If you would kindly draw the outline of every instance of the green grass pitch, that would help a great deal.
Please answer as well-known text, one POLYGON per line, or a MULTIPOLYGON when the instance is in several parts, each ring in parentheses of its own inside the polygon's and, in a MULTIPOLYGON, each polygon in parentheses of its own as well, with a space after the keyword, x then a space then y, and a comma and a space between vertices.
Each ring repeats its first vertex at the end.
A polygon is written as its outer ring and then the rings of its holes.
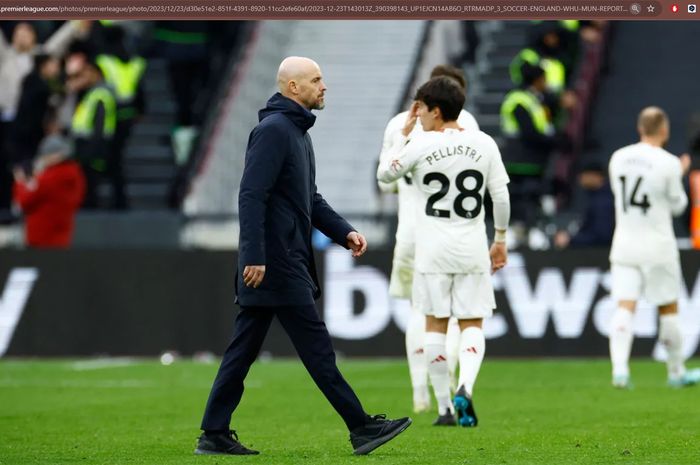
POLYGON ((367 457, 353 457, 344 425, 313 384, 298 360, 256 363, 247 380, 247 389, 239 410, 234 414, 233 425, 246 445, 262 450, 258 457, 193 456, 200 418, 217 366, 179 361, 167 367, 146 359, 127 366, 94 367, 83 362, 0 360, 0 465, 47 464, 142 464, 146 465, 229 464, 442 464, 687 464, 700 462, 700 388, 672 389, 665 386, 665 366, 649 361, 633 361, 634 391, 617 391, 609 385, 609 363, 604 360, 503 360, 486 358, 476 389, 475 403, 481 424, 475 429, 431 427, 435 413, 412 415, 407 369, 404 360, 344 360, 339 366, 370 413, 387 413, 391 417, 411 415, 415 423, 403 434, 367 457))

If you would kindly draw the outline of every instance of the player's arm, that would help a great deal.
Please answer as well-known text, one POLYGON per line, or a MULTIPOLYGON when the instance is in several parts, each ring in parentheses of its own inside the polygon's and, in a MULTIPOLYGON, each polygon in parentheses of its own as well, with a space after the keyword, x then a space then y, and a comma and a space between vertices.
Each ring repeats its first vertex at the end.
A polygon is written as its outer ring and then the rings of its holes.
POLYGON ((377 178, 379 182, 392 182, 397 180, 412 171, 420 155, 420 150, 421 144, 416 140, 408 140, 410 139, 402 134, 397 138, 398 142, 384 160, 380 162, 377 172, 377 178))
POLYGON ((239 202, 240 236, 239 252, 244 266, 243 275, 244 282, 247 286, 258 287, 264 278, 266 258, 265 243, 265 221, 268 198, 283 166, 286 154, 284 141, 289 137, 282 129, 274 125, 267 125, 262 127, 258 127, 251 133, 245 157, 245 165, 240 185, 239 202))
POLYGON ((510 206, 509 193, 507 185, 509 181, 500 153, 495 142, 491 140, 492 145, 491 149, 494 155, 491 159, 487 181, 487 188, 492 199, 493 208, 494 228, 495 229, 494 240, 490 250, 490 254, 492 265, 492 272, 495 272, 504 267, 507 261, 506 234, 510 218, 511 207, 510 206))
POLYGON ((688 204, 688 198, 683 185, 683 176, 687 173, 690 163, 688 162, 690 157, 684 154, 678 162, 674 164, 673 170, 669 178, 667 185, 667 196, 672 214, 675 216, 680 216, 685 210, 688 204))
MULTIPOLYGON (((383 163, 392 152, 393 147, 396 141, 395 140, 399 129, 396 116, 387 124, 385 129, 382 143, 382 147, 379 158, 379 166, 383 163)), ((379 190, 385 193, 394 193, 398 192, 398 188, 397 181, 389 182, 384 182, 378 181, 379 190)))

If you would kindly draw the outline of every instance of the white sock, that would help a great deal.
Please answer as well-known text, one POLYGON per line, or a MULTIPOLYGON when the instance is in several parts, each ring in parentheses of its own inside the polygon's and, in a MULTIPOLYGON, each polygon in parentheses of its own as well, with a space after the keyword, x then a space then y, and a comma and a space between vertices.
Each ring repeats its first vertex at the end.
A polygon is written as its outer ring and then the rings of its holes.
POLYGON ((447 360, 452 390, 456 390, 455 382, 457 384, 457 368, 459 361, 459 354, 461 333, 457 319, 453 317, 454 318, 450 318, 446 335, 446 342, 447 360))
POLYGON ((428 389, 428 366, 425 350, 425 316, 420 312, 415 309, 412 309, 406 330, 405 339, 405 343, 410 376, 413 389, 413 395, 414 403, 418 402, 428 404, 430 403, 430 397, 428 389))
POLYGON ((609 345, 613 376, 615 377, 620 376, 625 377, 629 377, 629 361, 633 339, 633 312, 619 306, 615 311, 611 323, 609 334, 609 345))
POLYGON ((462 331, 460 341, 460 350, 459 354, 460 370, 459 385, 464 386, 468 396, 472 395, 474 385, 477 377, 484 357, 485 349, 485 337, 482 329, 477 327, 468 327, 462 331))
POLYGON ((666 315, 661 315, 659 319, 659 332, 658 336, 661 342, 665 346, 667 353, 667 360, 668 378, 675 380, 680 379, 685 372, 684 358, 682 352, 682 336, 678 314, 668 314, 666 315))
POLYGON ((449 376, 446 353, 446 338, 445 334, 433 332, 426 332, 425 342, 425 346, 428 363, 428 372, 438 404, 439 414, 442 415, 452 410, 451 406, 449 384, 449 376))

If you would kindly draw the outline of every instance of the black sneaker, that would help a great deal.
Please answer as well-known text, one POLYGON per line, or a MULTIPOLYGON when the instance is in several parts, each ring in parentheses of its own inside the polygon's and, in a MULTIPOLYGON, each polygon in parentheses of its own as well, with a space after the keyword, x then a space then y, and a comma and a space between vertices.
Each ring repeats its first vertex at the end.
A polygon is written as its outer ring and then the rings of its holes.
POLYGON ((235 431, 231 431, 214 434, 208 433, 203 433, 198 439, 196 448, 194 452, 197 455, 258 455, 259 451, 248 449, 239 442, 238 437, 235 431))
POLYGON ((411 418, 406 417, 395 420, 387 420, 386 415, 382 414, 369 417, 367 423, 363 426, 356 428, 350 432, 350 440, 353 447, 355 455, 365 455, 394 438, 406 429, 412 422, 411 418))
POLYGON ((464 427, 474 427, 478 425, 478 420, 471 397, 466 392, 464 386, 460 386, 460 387, 455 395, 453 403, 457 414, 458 423, 464 427))
POLYGON ((456 422, 455 417, 453 413, 448 411, 443 415, 439 415, 437 419, 433 422, 433 426, 456 426, 456 422))

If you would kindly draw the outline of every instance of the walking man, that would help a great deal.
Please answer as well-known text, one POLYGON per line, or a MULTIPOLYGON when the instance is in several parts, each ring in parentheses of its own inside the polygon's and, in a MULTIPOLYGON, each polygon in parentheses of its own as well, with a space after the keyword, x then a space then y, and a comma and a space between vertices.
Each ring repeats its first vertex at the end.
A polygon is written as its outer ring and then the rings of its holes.
POLYGON ((240 234, 237 291, 241 311, 237 317, 232 341, 226 351, 209 397, 201 426, 204 431, 197 442, 196 454, 250 455, 259 453, 243 446, 229 426, 231 417, 243 394, 243 382, 260 349, 272 320, 276 316, 291 339, 302 361, 318 387, 345 422, 356 455, 367 454, 404 431, 412 423, 410 418, 387 420, 384 415, 368 416, 357 397, 337 368, 329 334, 313 303, 320 295, 311 244, 312 226, 337 243, 351 250, 355 257, 362 255, 367 249, 366 239, 334 211, 317 191, 315 180, 315 157, 309 131, 317 118, 310 111, 323 109, 326 89, 319 66, 311 58, 289 57, 282 61, 277 77, 280 92, 272 96, 259 114, 260 123, 253 130, 249 138, 239 197, 240 234))

